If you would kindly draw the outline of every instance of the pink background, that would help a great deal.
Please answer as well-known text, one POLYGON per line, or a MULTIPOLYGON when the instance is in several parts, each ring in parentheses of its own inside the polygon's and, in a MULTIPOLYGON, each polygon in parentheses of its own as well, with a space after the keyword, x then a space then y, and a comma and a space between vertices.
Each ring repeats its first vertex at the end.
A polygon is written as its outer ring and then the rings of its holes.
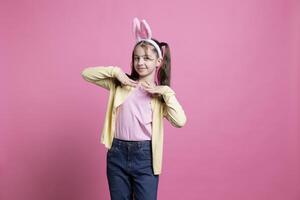
POLYGON ((99 142, 109 93, 101 88, 83 81, 80 73, 86 66, 111 65, 119 66, 130 73, 130 57, 134 43, 132 28, 132 17, 145 18, 152 28, 154 37, 170 44, 172 56, 172 87, 186 112, 188 120, 185 127, 178 130, 165 121, 165 138, 163 172, 160 177, 158 199, 221 200, 300 200, 300 116, 299 73, 300 59, 300 3, 296 0, 241 0, 147 1, 95 0, 77 1, 71 0, 49 1, 2 0, 0 4, 0 63, 1 67, 0 84, 1 94, 0 137, 0 200, 86 200, 109 199, 108 187, 105 173, 106 149, 99 142))

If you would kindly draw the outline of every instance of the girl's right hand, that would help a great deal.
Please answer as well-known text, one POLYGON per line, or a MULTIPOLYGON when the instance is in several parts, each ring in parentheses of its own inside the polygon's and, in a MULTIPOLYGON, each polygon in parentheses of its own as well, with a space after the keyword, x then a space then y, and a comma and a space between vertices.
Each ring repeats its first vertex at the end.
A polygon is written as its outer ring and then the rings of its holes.
POLYGON ((122 85, 127 86, 125 85, 136 87, 138 83, 138 82, 131 79, 121 70, 120 71, 116 76, 115 78, 120 81, 122 85))

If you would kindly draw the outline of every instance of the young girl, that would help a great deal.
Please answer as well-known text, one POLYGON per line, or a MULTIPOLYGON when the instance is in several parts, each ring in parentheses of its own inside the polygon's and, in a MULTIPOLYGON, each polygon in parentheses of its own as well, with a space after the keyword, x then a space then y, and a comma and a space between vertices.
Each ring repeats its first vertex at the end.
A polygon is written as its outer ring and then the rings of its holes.
POLYGON ((151 29, 144 19, 140 22, 137 18, 134 18, 133 25, 136 41, 132 54, 131 75, 125 74, 122 69, 116 66, 102 66, 85 68, 82 72, 83 78, 87 81, 98 85, 110 91, 108 105, 101 137, 101 142, 108 148, 107 155, 107 166, 106 170, 111 199, 116 200, 124 199, 129 200, 133 199, 138 200, 153 200, 157 199, 157 192, 159 176, 162 167, 163 145, 163 119, 164 117, 174 126, 179 128, 184 126, 186 122, 186 116, 184 111, 175 96, 175 92, 170 87, 170 52, 168 44, 152 38, 151 29))

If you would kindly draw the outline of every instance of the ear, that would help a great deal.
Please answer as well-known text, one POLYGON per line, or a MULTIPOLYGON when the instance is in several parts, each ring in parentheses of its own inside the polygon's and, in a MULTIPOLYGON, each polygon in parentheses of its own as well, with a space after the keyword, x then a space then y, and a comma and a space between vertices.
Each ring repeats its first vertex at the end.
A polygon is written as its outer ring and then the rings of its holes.
POLYGON ((135 37, 136 41, 138 41, 138 42, 142 39, 151 39, 152 37, 152 32, 149 25, 148 24, 144 18, 141 22, 140 22, 138 18, 136 16, 133 20, 133 30, 135 37))
POLYGON ((144 37, 143 38, 147 39, 151 39, 152 37, 152 33, 150 27, 146 21, 147 20, 143 19, 140 25, 141 25, 141 32, 142 32, 144 37))
POLYGON ((157 62, 156 63, 157 68, 160 67, 161 63, 162 65, 162 61, 163 59, 162 58, 158 58, 157 62))
POLYGON ((141 38, 139 34, 140 32, 140 23, 139 19, 135 17, 133 20, 133 32, 135 36, 136 41, 140 41, 141 38))

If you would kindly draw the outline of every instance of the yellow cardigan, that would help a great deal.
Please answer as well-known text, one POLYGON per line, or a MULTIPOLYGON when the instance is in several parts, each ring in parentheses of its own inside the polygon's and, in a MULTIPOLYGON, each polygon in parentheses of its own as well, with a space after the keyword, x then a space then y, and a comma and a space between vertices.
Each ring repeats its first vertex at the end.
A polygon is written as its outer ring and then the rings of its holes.
MULTIPOLYGON (((87 81, 102 87, 110 91, 106 114, 103 129, 101 135, 101 141, 105 146, 106 148, 110 149, 111 147, 114 136, 116 115, 116 108, 124 102, 126 98, 134 88, 131 86, 116 86, 113 80, 118 72, 122 69, 116 66, 97 66, 95 67, 88 67, 84 69, 81 73, 82 77, 87 81)), ((184 111, 175 96, 175 92, 167 85, 165 91, 162 96, 165 102, 166 103, 162 103, 157 96, 153 96, 151 100, 151 105, 153 113, 152 126, 152 147, 153 169, 154 174, 157 175, 161 173, 162 166, 163 150, 163 132, 164 134, 163 119, 164 117, 175 127, 179 128, 184 126, 186 122, 186 116, 184 111)))

